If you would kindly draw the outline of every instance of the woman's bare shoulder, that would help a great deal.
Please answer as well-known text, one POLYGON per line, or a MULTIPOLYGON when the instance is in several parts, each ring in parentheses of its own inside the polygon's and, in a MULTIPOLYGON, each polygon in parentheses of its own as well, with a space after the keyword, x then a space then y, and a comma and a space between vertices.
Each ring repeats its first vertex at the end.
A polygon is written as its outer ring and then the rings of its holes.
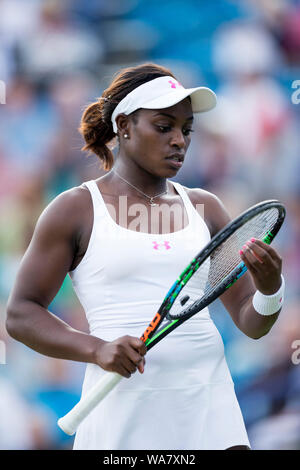
POLYGON ((77 186, 62 192, 52 199, 45 208, 43 212, 45 216, 58 218, 63 217, 73 218, 75 219, 79 216, 83 215, 84 211, 88 210, 91 205, 91 198, 89 190, 84 186, 77 186))
POLYGON ((64 191, 56 196, 51 200, 45 210, 52 209, 59 209, 62 211, 75 212, 79 209, 83 208, 91 202, 90 192, 89 192, 88 188, 82 185, 64 191))
POLYGON ((62 236, 64 237, 73 239, 78 237, 82 231, 84 226, 89 225, 89 223, 92 219, 92 204, 89 190, 83 186, 77 186, 62 192, 51 200, 45 208, 38 219, 35 231, 37 233, 47 233, 51 236, 58 237, 62 236))

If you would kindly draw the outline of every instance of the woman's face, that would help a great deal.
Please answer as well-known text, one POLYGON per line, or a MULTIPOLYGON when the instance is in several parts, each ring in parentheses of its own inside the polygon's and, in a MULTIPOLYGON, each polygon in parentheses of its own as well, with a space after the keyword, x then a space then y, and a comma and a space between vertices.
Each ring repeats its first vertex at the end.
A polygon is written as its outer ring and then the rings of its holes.
POLYGON ((133 160, 136 164, 155 176, 169 178, 174 177, 182 165, 188 148, 190 143, 193 120, 193 114, 190 99, 186 99, 171 107, 157 110, 140 109, 135 116, 131 116, 128 122, 128 128, 129 139, 124 140, 124 146, 122 150, 126 156, 133 160))

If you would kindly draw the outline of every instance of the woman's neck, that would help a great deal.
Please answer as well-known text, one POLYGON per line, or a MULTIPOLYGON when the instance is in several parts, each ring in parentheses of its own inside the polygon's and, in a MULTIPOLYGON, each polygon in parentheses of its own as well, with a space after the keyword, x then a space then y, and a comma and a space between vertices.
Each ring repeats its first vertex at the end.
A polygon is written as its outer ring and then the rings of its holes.
POLYGON ((130 185, 134 185, 138 189, 151 196, 167 191, 168 183, 166 178, 157 176, 152 174, 148 171, 138 165, 134 162, 127 163, 120 159, 115 163, 115 164, 111 172, 112 176, 115 175, 130 185))

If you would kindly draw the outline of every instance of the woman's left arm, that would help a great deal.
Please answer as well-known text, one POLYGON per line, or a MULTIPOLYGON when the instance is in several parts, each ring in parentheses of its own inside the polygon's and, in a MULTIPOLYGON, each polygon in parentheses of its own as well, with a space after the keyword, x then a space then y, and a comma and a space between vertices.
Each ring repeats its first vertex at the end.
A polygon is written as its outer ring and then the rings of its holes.
MULTIPOLYGON (((277 319, 281 309, 270 315, 263 315, 257 312, 253 306, 253 300, 254 294, 258 291, 265 295, 271 295, 277 292, 281 285, 282 280, 281 276, 282 262, 281 258, 274 248, 259 240, 249 240, 240 253, 241 259, 247 267, 248 271, 230 288, 220 298, 227 311, 228 311, 237 327, 245 334, 254 339, 258 339, 267 334, 270 330, 277 319)), ((201 192, 201 201, 204 195, 204 212, 206 222, 213 236, 227 224, 231 219, 227 211, 221 201, 215 196, 210 193, 201 192)), ((199 192, 198 194, 198 204, 199 202, 199 192)))

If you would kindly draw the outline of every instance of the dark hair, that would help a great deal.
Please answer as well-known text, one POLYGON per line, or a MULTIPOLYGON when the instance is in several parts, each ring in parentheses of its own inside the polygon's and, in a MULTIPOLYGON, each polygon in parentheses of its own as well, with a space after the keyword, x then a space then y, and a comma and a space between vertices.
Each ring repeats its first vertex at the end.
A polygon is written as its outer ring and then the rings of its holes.
POLYGON ((159 77, 166 76, 176 77, 166 68, 152 63, 146 63, 138 66, 123 69, 117 73, 110 85, 95 102, 88 105, 85 109, 82 116, 79 131, 83 137, 86 143, 82 150, 96 154, 102 163, 103 169, 107 171, 111 169, 113 165, 113 154, 106 144, 110 142, 115 136, 111 120, 112 113, 121 100, 129 93, 142 84, 159 77))

